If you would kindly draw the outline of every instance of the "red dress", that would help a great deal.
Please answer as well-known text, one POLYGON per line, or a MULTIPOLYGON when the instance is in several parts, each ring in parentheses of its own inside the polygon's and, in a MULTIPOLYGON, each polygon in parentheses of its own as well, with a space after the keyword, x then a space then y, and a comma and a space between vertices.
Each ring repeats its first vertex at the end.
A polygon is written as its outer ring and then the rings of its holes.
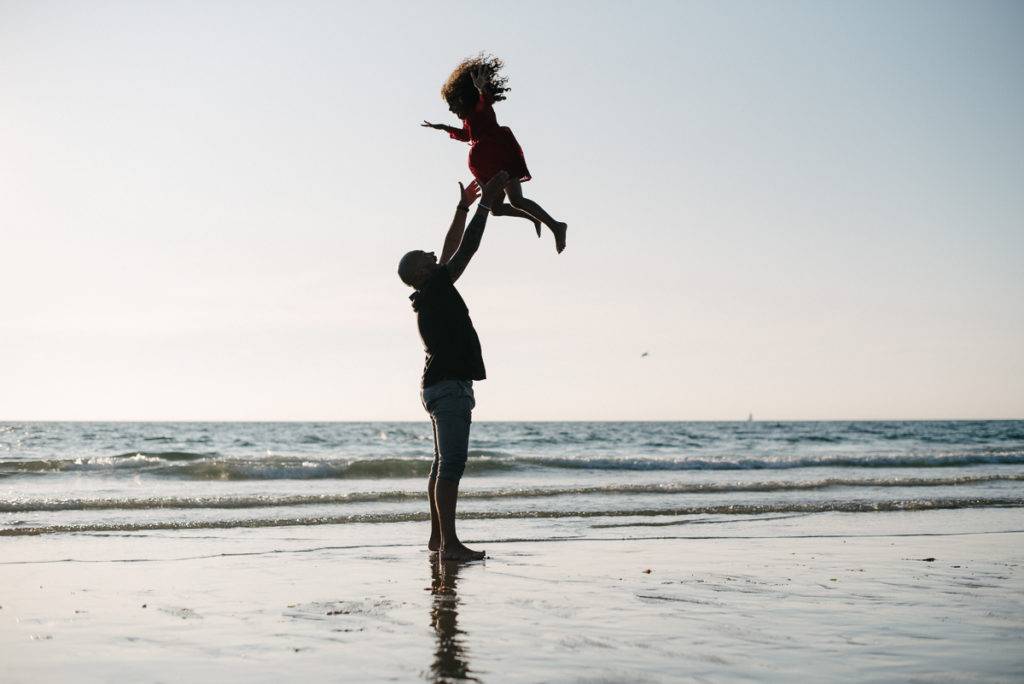
POLYGON ((474 110, 463 121, 463 129, 449 129, 450 138, 470 143, 471 147, 468 161, 470 171, 481 185, 502 170, 508 172, 510 178, 524 182, 530 180, 531 176, 527 167, 523 151, 512 132, 508 127, 498 125, 493 108, 493 98, 489 95, 481 94, 474 110))

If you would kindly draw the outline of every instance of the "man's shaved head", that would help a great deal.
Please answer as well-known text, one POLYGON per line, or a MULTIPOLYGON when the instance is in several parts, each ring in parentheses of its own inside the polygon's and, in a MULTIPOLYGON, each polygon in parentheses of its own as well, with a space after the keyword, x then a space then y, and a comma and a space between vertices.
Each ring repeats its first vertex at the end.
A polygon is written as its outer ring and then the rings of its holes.
POLYGON ((401 258, 398 268, 398 275, 405 284, 418 289, 437 268, 437 259, 433 252, 429 253, 419 250, 414 250, 407 253, 401 258))

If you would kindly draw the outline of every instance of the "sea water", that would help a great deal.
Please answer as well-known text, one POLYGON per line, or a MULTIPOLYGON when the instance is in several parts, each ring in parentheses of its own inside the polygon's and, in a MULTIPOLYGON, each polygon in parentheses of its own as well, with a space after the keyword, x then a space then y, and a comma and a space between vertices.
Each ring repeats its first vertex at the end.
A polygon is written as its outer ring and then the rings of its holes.
MULTIPOLYGON (((460 492, 459 512, 462 519, 534 519, 534 527, 572 519, 648 521, 670 520, 673 516, 736 516, 758 514, 900 511, 1024 506, 1024 421, 940 421, 918 422, 482 422, 473 424, 469 460, 460 492)), ((428 422, 302 423, 207 423, 5 422, 0 423, 0 536, 59 533, 405 522, 427 519, 425 485, 433 454, 432 430, 428 422)))

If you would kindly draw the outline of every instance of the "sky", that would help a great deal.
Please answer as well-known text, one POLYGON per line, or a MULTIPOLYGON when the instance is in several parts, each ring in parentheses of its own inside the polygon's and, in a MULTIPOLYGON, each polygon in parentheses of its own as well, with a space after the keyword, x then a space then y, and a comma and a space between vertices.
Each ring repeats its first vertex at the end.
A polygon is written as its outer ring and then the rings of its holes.
POLYGON ((523 192, 569 225, 568 248, 561 256, 521 218, 492 217, 479 251, 458 283, 482 341, 488 380, 477 383, 475 420, 732 420, 1024 418, 1024 4, 1017 2, 517 2, 513 6, 474 2, 0 2, 0 420, 424 420, 417 390, 424 357, 406 287, 396 276, 397 259, 410 248, 439 251, 467 172, 467 146, 418 125, 424 119, 454 124, 438 90, 459 59, 485 49, 505 59, 511 92, 495 111, 521 142, 533 177, 523 192))

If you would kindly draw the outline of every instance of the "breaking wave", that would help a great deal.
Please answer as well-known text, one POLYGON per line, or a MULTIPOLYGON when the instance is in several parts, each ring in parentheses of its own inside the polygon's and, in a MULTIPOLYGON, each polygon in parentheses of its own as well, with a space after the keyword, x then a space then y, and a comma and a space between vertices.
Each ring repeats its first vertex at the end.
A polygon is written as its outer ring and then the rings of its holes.
MULTIPOLYGON (((460 519, 515 519, 637 517, 701 515, 752 515, 776 513, 803 513, 836 512, 852 513, 1005 507, 1024 507, 1024 498, 977 498, 946 498, 922 500, 842 501, 816 502, 784 502, 774 503, 597 510, 466 511, 459 514, 460 519)), ((219 529, 351 524, 356 523, 393 523, 425 521, 429 518, 427 512, 395 512, 341 515, 309 516, 277 518, 245 518, 221 520, 149 521, 49 525, 0 529, 0 536, 20 536, 62 533, 104 533, 167 530, 219 529)))
MULTIPOLYGON (((1024 481, 1024 473, 1012 473, 929 478, 909 477, 871 478, 829 478, 805 481, 778 481, 715 483, 680 483, 592 486, 513 487, 477 490, 470 489, 460 493, 460 499, 487 500, 537 498, 564 496, 670 495, 677 494, 726 494, 736 492, 789 492, 814 491, 835 488, 870 488, 949 487, 1001 481, 1024 481)), ((425 497, 422 491, 391 490, 337 494, 202 496, 140 497, 0 500, 0 513, 81 510, 219 509, 273 508, 318 505, 341 505, 355 503, 417 501, 425 497)))
MULTIPOLYGON (((269 455, 262 457, 226 457, 219 454, 174 451, 158 452, 143 451, 74 459, 8 460, 0 463, 0 477, 27 476, 57 473, 144 474, 163 477, 199 480, 348 479, 415 478, 427 476, 432 459, 425 457, 359 458, 329 458, 269 455)), ((620 471, 763 470, 777 470, 816 467, 846 468, 934 468, 1000 464, 1024 464, 1024 451, 1018 448, 987 448, 960 452, 872 454, 868 455, 824 454, 797 457, 781 456, 737 457, 733 456, 677 457, 575 457, 518 456, 496 451, 471 451, 466 472, 480 474, 529 469, 620 471)))

